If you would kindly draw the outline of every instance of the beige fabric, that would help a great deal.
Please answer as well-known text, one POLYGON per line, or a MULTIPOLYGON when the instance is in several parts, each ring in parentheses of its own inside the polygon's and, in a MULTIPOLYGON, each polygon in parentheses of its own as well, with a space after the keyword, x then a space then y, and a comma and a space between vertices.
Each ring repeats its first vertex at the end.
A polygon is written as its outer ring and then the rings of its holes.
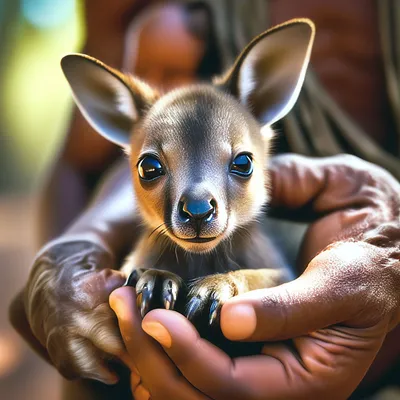
MULTIPOLYGON (((328 93, 324 89, 313 72, 309 70, 303 90, 296 107, 282 122, 283 131, 291 151, 310 156, 327 156, 345 152, 344 148, 351 148, 354 154, 364 159, 384 167, 400 180, 400 25, 400 0, 395 0, 377 0, 379 11, 377 21, 380 27, 381 38, 387 86, 387 93, 396 127, 396 132, 390 133, 398 136, 398 147, 393 155, 382 148, 359 127, 357 123, 340 108, 328 93)), ((260 33, 270 26, 268 22, 268 0, 203 0, 210 8, 213 14, 218 43, 223 57, 224 66, 228 67, 240 50, 251 38, 260 33)))

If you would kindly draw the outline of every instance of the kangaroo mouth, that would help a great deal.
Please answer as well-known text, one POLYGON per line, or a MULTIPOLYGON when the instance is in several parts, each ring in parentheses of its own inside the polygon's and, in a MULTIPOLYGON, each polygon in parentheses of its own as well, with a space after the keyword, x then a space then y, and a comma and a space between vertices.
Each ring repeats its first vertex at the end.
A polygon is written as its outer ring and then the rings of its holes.
POLYGON ((186 251, 194 253, 206 253, 210 251, 217 246, 222 238, 220 235, 215 236, 211 237, 204 237, 198 236, 190 238, 184 238, 174 234, 173 235, 172 239, 186 251))
POLYGON ((195 243, 205 243, 210 242, 216 239, 216 237, 205 238, 199 237, 194 237, 196 238, 186 239, 180 238, 180 240, 182 240, 186 242, 195 243))

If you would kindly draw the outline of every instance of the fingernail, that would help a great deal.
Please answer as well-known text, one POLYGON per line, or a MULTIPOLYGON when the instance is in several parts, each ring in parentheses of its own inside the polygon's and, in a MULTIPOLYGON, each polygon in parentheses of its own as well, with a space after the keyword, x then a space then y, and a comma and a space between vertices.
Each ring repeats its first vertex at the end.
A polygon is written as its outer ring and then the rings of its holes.
POLYGON ((243 304, 227 304, 223 306, 221 313, 221 328, 224 335, 231 340, 242 340, 250 338, 255 331, 257 322, 256 314, 254 309, 252 306, 243 304))
POLYGON ((157 322, 143 322, 142 324, 142 328, 146 333, 152 337, 162 345, 163 347, 170 348, 172 344, 172 339, 169 333, 165 327, 159 323, 157 322))

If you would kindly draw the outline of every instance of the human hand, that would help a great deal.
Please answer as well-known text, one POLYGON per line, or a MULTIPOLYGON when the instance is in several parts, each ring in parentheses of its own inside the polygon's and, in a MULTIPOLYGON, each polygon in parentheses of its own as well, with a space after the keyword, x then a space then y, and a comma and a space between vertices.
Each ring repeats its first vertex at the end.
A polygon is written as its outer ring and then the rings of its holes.
POLYGON ((85 241, 76 241, 55 244, 42 253, 35 261, 23 293, 15 300, 10 312, 13 325, 35 350, 54 365, 66 378, 86 378, 95 379, 108 384, 116 383, 118 378, 106 363, 106 359, 118 358, 124 355, 124 348, 114 314, 107 303, 110 292, 124 284, 125 278, 120 272, 112 270, 113 258, 107 251, 93 243, 85 241))
POLYGON ((399 305, 400 301, 400 257, 399 184, 388 174, 379 168, 352 157, 336 157, 320 160, 312 160, 296 156, 277 157, 271 166, 272 182, 272 205, 283 209, 308 211, 308 216, 315 221, 306 235, 301 258, 307 266, 303 274, 294 281, 275 288, 251 292, 228 301, 222 308, 221 325, 224 335, 233 340, 260 340, 270 342, 294 337, 292 344, 270 343, 265 345, 261 356, 231 359, 218 349, 199 337, 193 326, 183 317, 170 311, 156 310, 149 313, 142 322, 143 329, 162 345, 168 357, 144 335, 128 288, 120 289, 112 294, 111 303, 118 316, 122 335, 131 358, 141 377, 141 383, 135 381, 136 398, 140 400, 151 394, 151 399, 280 399, 326 398, 345 399, 354 391, 373 361, 388 331, 398 324, 400 317, 399 305))

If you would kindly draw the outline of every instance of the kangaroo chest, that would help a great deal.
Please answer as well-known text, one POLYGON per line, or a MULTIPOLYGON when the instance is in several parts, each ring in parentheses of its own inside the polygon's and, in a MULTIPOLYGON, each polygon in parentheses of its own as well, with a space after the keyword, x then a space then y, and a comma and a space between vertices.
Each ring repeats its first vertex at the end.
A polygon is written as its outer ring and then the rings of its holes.
POLYGON ((281 250, 275 245, 260 225, 260 229, 253 229, 251 235, 235 237, 229 242, 223 243, 214 251, 204 254, 195 254, 186 252, 172 243, 160 242, 148 242, 146 233, 131 253, 123 269, 127 275, 136 268, 165 270, 176 274, 186 281, 217 273, 224 273, 241 269, 262 269, 285 268, 286 264, 283 258, 281 250))

